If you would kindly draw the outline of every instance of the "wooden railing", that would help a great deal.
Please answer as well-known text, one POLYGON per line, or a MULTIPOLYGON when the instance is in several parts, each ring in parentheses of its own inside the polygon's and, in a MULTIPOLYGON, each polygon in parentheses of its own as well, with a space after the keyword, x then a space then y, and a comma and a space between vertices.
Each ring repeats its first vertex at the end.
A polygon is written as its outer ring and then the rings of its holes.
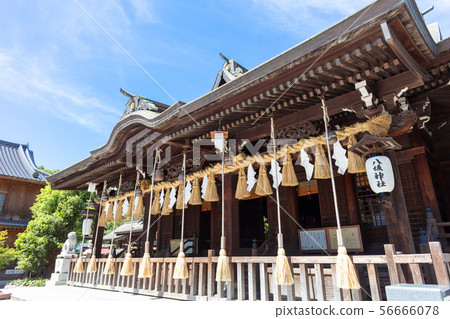
MULTIPOLYGON (((357 269, 362 290, 343 290, 336 287, 336 256, 297 256, 289 258, 294 276, 294 284, 290 286, 279 286, 274 283, 273 271, 275 267, 276 257, 230 257, 230 267, 232 278, 230 282, 215 282, 215 273, 218 257, 213 256, 213 250, 209 251, 208 257, 186 257, 190 278, 183 280, 174 280, 172 276, 176 258, 152 258, 153 278, 138 278, 140 258, 134 258, 134 276, 119 276, 124 259, 116 259, 116 271, 115 275, 103 275, 106 259, 98 259, 98 273, 72 273, 76 260, 72 260, 68 281, 68 285, 88 287, 185 300, 284 300, 385 300, 384 286, 391 284, 405 283, 450 285, 449 275, 450 271, 450 254, 443 254, 439 242, 431 242, 430 253, 405 255, 396 253, 393 245, 385 245, 385 255, 361 255, 351 256, 357 269)), ((88 261, 84 262, 86 270, 88 261)))

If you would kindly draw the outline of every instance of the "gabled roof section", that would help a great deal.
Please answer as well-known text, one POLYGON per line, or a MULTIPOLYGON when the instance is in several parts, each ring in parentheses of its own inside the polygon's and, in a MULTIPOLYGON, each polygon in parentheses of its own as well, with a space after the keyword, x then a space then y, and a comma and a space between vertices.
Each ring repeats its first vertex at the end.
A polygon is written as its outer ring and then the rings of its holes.
POLYGON ((0 141, 0 175, 6 176, 6 177, 23 179, 35 183, 46 183, 46 179, 50 174, 40 171, 36 166, 34 162, 33 152, 30 150, 28 145, 13 143, 1 140, 0 141))
POLYGON ((220 55, 225 61, 224 66, 223 64, 222 70, 219 71, 216 77, 216 79, 212 89, 213 90, 237 78, 247 72, 248 70, 238 63, 235 60, 226 58, 221 52, 220 55))

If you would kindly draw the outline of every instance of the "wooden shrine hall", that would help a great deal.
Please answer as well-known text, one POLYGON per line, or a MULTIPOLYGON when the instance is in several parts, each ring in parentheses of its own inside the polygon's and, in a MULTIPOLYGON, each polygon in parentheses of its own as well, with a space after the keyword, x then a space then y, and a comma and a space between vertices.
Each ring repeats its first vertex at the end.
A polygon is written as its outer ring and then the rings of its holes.
POLYGON ((69 284, 184 299, 315 300, 381 300, 385 298, 384 285, 404 282, 449 284, 450 193, 445 183, 450 177, 450 112, 447 104, 450 97, 450 39, 441 39, 439 30, 426 25, 414 0, 379 0, 320 33, 249 71, 232 59, 223 56, 225 63, 217 75, 212 91, 188 103, 178 102, 170 106, 121 90, 129 99, 124 115, 114 128, 106 144, 92 151, 89 157, 49 177, 52 189, 88 189, 89 183, 96 183, 100 209, 94 213, 94 234, 99 268, 97 272, 70 273, 69 284), (124 255, 116 256, 116 274, 101 274, 107 259, 100 255, 105 223, 100 220, 119 203, 121 219, 130 219, 137 187, 142 191, 142 216, 133 218, 141 229, 133 233, 133 220, 121 228, 120 239, 115 245, 130 243, 135 269, 135 275, 121 276, 119 272, 124 255), (337 219, 330 176, 320 170, 328 164, 333 171, 337 203, 345 244, 357 270, 361 288, 347 291, 336 286, 337 219), (391 162, 395 186, 389 194, 373 192, 365 163, 375 153, 383 153, 391 162), (277 249, 277 233, 283 231, 285 249, 294 278, 293 285, 277 286, 273 276, 277 249), (231 281, 214 281, 214 272, 222 245, 230 259, 231 281), (182 238, 190 278, 181 280, 172 279, 179 243, 182 238), (202 199, 195 204, 170 201, 189 187, 183 181, 183 172, 193 191, 202 188, 202 199), (144 251, 151 253, 153 272, 152 278, 138 278, 137 273, 144 251), (223 167, 211 135, 215 132, 225 132, 227 146, 223 167), (276 140, 276 156, 283 176, 275 194, 273 140, 276 140), (286 183, 284 169, 292 163, 295 183, 286 183), (203 191, 211 186, 217 188, 217 198, 208 201, 203 191), (328 155, 325 136, 332 132, 336 142, 328 155), (258 191, 261 176, 268 178, 270 185, 266 192, 258 191), (258 180, 253 188, 249 186, 250 176, 258 180), (152 248, 145 250, 146 237, 152 248), (338 146, 346 155, 337 155, 338 146), (277 207, 282 208, 277 219, 277 207), (224 168, 223 180, 219 169, 224 168), (128 210, 121 208, 126 201, 128 210))

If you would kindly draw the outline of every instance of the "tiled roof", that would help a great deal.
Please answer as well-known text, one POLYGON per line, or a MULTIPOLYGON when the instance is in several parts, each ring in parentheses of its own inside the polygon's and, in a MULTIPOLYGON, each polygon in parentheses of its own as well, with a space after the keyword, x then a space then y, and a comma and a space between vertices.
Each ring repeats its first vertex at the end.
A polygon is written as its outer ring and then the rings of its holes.
POLYGON ((18 144, 0 140, 0 175, 19 178, 29 180, 36 182, 46 182, 46 178, 49 174, 41 171, 37 168, 34 162, 33 152, 29 149, 28 145, 18 144))

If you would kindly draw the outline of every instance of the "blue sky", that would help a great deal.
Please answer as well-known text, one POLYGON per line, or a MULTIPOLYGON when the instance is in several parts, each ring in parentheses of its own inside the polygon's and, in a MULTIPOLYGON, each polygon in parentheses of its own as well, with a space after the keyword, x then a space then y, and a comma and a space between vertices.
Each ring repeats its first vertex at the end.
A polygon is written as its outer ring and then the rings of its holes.
MULTIPOLYGON (((372 1, 333 0, 296 0, 178 1, 134 0, 127 1, 111 0, 52 0, 38 1, 15 0, 3 3, 0 18, 0 139, 21 143, 29 143, 35 154, 36 163, 50 169, 62 169, 89 156, 89 151, 105 144, 113 127, 120 120, 127 98, 120 94, 119 88, 168 104, 174 103, 78 6, 77 1, 92 16, 177 100, 188 102, 210 91, 217 72, 223 64, 220 52, 251 69, 339 21, 372 1)), ((436 9, 425 17, 427 23, 439 21, 444 38, 450 34, 450 1, 418 0, 419 9, 424 10, 434 3, 436 9)))

